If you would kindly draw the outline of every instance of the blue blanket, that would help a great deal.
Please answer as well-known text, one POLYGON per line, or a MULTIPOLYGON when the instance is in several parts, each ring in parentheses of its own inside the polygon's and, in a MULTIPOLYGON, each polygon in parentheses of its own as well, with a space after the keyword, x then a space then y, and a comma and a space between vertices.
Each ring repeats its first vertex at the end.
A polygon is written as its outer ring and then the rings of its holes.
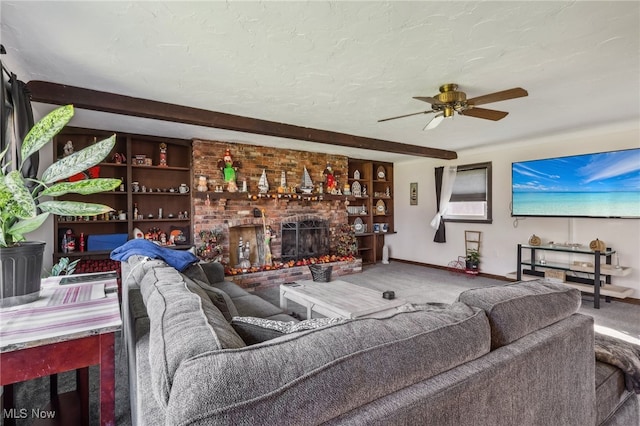
POLYGON ((151 258, 164 260, 169 265, 181 272, 186 269, 189 265, 199 261, 197 257, 189 251, 172 249, 160 246, 146 239, 133 239, 120 246, 113 250, 110 255, 111 260, 126 261, 131 255, 136 255, 147 256, 151 258))

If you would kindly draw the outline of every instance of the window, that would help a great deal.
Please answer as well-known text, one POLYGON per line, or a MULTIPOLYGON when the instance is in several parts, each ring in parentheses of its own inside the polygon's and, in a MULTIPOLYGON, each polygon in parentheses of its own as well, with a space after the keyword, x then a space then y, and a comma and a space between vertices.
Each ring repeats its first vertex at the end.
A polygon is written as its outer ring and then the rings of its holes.
POLYGON ((492 203, 491 199, 492 189, 492 166, 491 162, 466 165, 461 165, 457 167, 457 172, 451 197, 449 206, 444 217, 445 220, 451 222, 471 222, 492 223, 492 203))

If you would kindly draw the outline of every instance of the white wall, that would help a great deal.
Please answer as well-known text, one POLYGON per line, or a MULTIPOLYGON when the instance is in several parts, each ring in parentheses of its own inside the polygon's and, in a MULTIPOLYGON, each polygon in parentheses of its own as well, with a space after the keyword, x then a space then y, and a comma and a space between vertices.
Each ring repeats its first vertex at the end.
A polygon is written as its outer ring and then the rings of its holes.
POLYGON ((581 243, 588 246, 589 242, 597 238, 602 240, 610 247, 618 251, 620 265, 633 267, 631 274, 625 277, 614 277, 611 283, 635 289, 634 298, 640 298, 640 219, 578 219, 556 218, 528 218, 516 220, 510 216, 511 186, 511 163, 518 161, 640 147, 640 130, 637 122, 623 124, 576 133, 542 138, 534 141, 522 141, 491 149, 478 149, 458 153, 459 159, 450 162, 434 159, 419 159, 394 164, 394 206, 396 235, 387 235, 390 257, 394 258, 444 266, 464 253, 464 230, 482 231, 481 257, 481 272, 503 276, 516 270, 517 243, 526 243, 531 235, 535 233, 545 241, 581 243), (445 165, 467 164, 491 161, 493 166, 493 224, 446 223, 447 243, 433 243, 434 230, 428 225, 436 211, 435 196, 434 168, 445 165), (410 182, 418 182, 418 206, 409 205, 409 186, 410 182))

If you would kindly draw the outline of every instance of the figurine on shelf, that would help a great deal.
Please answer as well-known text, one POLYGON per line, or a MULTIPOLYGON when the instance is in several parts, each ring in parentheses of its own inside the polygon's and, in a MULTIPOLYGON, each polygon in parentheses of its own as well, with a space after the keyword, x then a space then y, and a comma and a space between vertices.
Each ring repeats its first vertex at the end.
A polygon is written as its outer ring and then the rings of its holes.
POLYGON ((286 174, 284 170, 281 172, 280 186, 277 188, 277 192, 280 194, 285 193, 287 192, 286 179, 286 174))
POLYGON ((198 180, 197 189, 200 192, 206 192, 208 188, 207 185, 207 178, 208 177, 200 175, 198 180))
POLYGON ((273 237, 273 233, 271 227, 266 224, 265 210, 263 208, 261 212, 263 224, 264 244, 264 265, 272 266, 272 254, 270 246, 271 240, 273 237))
POLYGON ((73 142, 70 140, 66 142, 63 148, 63 153, 64 157, 66 157, 74 153, 74 149, 73 142))
POLYGON ((264 194, 268 193, 269 187, 268 181, 266 175, 266 170, 265 172, 264 168, 261 176, 259 180, 258 186, 259 192, 260 194, 264 194))
POLYGON ((303 176, 302 183, 300 187, 303 193, 308 194, 309 194, 313 191, 314 187, 314 186, 309 173, 305 166, 303 169, 303 176))
POLYGON ((336 190, 337 186, 337 182, 333 171, 331 166, 328 162, 323 173, 325 176, 326 192, 329 193, 334 193, 336 190))
POLYGON ((160 151, 159 166, 162 167, 166 167, 168 166, 167 161, 167 144, 163 142, 159 145, 160 151))
POLYGON ((237 192, 238 190, 236 179, 236 173, 241 163, 233 160, 229 149, 227 148, 224 155, 223 159, 219 160, 217 164, 219 169, 223 172, 223 177, 224 181, 227 185, 227 190, 230 192, 237 192))

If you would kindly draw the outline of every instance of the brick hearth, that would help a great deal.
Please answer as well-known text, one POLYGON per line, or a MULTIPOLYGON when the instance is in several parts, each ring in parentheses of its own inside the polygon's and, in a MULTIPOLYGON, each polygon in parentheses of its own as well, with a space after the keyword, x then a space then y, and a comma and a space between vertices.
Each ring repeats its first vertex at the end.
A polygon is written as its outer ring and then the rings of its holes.
MULTIPOLYGON (((296 266, 292 267, 274 270, 235 275, 229 275, 225 278, 248 290, 262 289, 267 288, 276 287, 283 283, 306 280, 312 280, 311 274, 308 266, 296 266)), ((361 259, 356 259, 352 261, 341 261, 322 264, 324 266, 332 265, 332 280, 336 277, 362 272, 362 263, 361 259)))

